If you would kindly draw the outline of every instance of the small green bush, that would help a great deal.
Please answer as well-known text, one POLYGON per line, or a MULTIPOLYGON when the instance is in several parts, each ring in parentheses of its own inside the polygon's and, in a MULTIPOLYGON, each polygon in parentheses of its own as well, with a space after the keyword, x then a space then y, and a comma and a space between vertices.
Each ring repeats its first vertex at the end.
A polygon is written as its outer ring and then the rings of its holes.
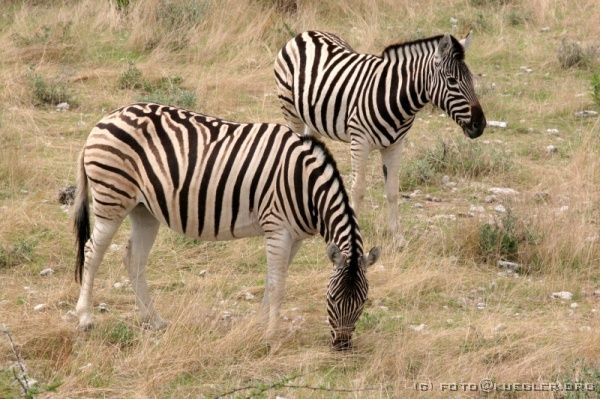
POLYGON ((142 72, 132 63, 130 63, 126 71, 121 74, 118 80, 118 85, 119 89, 142 89, 145 85, 145 81, 143 77, 142 72))
POLYGON ((57 80, 55 81, 48 81, 40 75, 34 72, 30 77, 30 84, 32 88, 34 105, 38 106, 51 105, 56 105, 63 102, 67 102, 72 106, 76 104, 70 92, 65 83, 57 80))
POLYGON ((0 269, 17 266, 32 261, 35 253, 35 243, 27 240, 19 240, 14 245, 5 247, 0 244, 0 269))
POLYGON ((591 81, 592 97, 596 105, 600 106, 600 72, 597 72, 592 75, 591 81))
POLYGON ((133 345, 135 338, 135 333, 125 322, 119 321, 111 327, 107 332, 106 337, 107 342, 114 345, 124 348, 133 345))

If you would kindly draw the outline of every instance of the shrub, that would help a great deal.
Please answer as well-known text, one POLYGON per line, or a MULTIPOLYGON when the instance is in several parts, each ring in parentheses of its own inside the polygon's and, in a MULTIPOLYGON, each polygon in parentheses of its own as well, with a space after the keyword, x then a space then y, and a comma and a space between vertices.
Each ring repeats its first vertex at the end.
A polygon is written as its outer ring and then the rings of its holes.
POLYGON ((591 82, 592 97, 596 105, 600 106, 600 72, 597 72, 592 75, 591 82))
POLYGON ((40 74, 33 73, 30 77, 30 83, 33 91, 34 105, 38 106, 49 105, 56 105, 63 102, 68 102, 71 106, 75 105, 75 102, 67 87, 64 82, 58 81, 47 81, 40 74))
POLYGON ((127 70, 123 72, 120 76, 118 80, 118 87, 121 89, 141 89, 145 86, 145 82, 141 72, 133 63, 129 63, 127 70))
POLYGON ((0 244, 0 268, 7 268, 17 266, 33 260, 35 249, 35 243, 25 240, 19 240, 14 245, 5 247, 0 244))

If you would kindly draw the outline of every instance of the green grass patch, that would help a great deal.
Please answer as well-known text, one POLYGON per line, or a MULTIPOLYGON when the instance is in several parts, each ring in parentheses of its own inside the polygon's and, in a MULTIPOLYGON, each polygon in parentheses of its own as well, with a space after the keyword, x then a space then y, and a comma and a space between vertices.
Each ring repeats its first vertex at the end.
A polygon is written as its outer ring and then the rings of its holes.
POLYGON ((73 95, 67 86, 66 83, 60 80, 52 80, 45 78, 39 74, 35 73, 31 73, 29 77, 30 85, 32 92, 34 106, 42 106, 55 105, 66 102, 71 106, 77 105, 73 95))
POLYGON ((591 90, 592 98, 594 101, 596 105, 600 106, 600 72, 596 72, 592 75, 591 80, 591 90))
POLYGON ((34 261, 36 242, 29 240, 21 239, 10 245, 4 245, 0 244, 0 269, 13 267, 34 261))
POLYGON ((455 141, 440 141, 431 147, 424 150, 411 162, 400 169, 400 183, 403 190, 411 190, 422 185, 429 185, 438 177, 444 174, 461 177, 473 178, 506 172, 512 168, 512 158, 505 153, 492 147, 482 145, 478 142, 471 142, 463 140, 455 141))

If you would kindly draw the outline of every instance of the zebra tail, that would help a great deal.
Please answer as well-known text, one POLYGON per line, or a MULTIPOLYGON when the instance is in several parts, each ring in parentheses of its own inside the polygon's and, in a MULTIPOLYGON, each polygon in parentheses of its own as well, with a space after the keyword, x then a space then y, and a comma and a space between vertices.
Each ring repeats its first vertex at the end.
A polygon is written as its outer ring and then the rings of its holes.
POLYGON ((81 284, 85 259, 85 246, 90 237, 89 207, 88 192, 88 181, 84 166, 83 150, 79 159, 79 167, 77 185, 77 193, 73 207, 73 213, 74 227, 76 238, 76 250, 75 281, 81 284))

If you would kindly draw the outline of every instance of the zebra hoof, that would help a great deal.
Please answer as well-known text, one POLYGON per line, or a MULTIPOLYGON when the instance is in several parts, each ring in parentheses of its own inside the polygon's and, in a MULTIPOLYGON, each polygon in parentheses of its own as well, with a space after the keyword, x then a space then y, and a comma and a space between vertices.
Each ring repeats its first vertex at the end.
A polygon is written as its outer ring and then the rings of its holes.
POLYGON ((93 327, 93 320, 91 316, 92 315, 85 315, 81 317, 80 317, 78 325, 77 330, 84 332, 90 331, 93 327))

